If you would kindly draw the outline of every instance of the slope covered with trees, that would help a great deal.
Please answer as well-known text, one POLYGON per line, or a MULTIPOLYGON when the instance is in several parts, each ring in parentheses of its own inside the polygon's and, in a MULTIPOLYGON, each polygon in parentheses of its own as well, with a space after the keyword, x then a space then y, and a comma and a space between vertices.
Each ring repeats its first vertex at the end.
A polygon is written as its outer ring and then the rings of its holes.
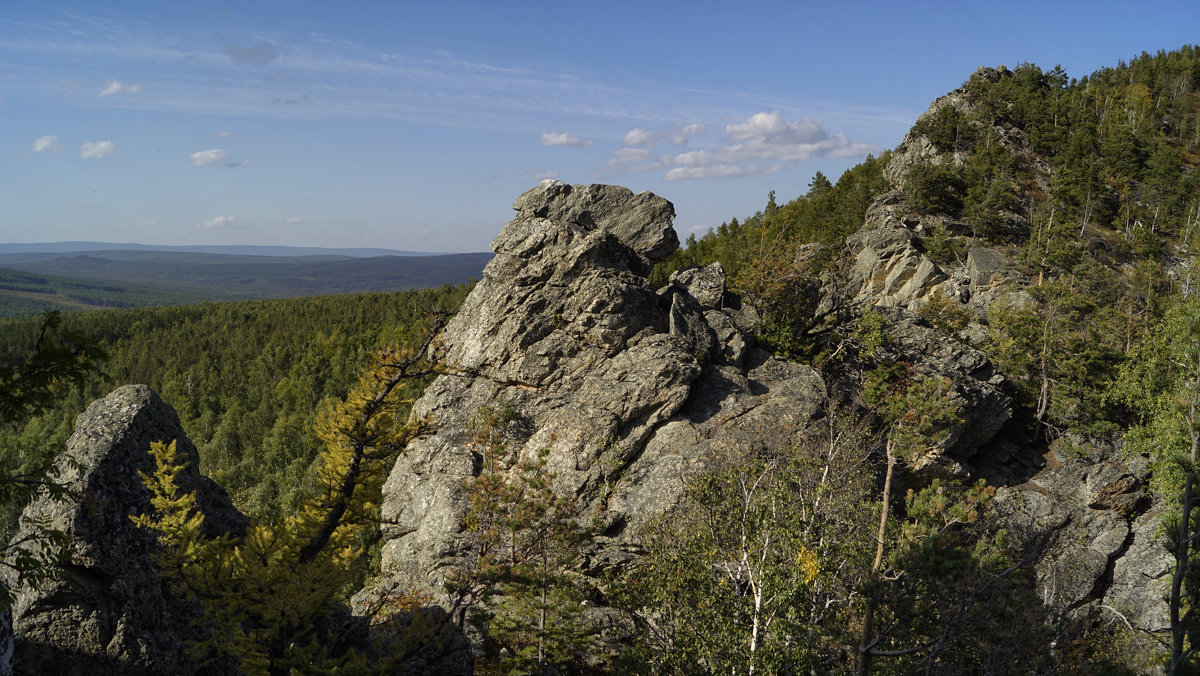
MULTIPOLYGON (((418 337, 420 322, 428 311, 455 309, 470 289, 467 285, 432 290, 73 313, 62 315, 63 328, 95 337, 109 355, 101 377, 65 393, 57 406, 0 435, 0 457, 10 471, 25 471, 45 463, 63 447, 76 417, 86 405, 121 383, 147 383, 176 410, 205 462, 201 470, 227 487, 240 510, 256 517, 276 517, 293 512, 315 476, 315 462, 322 446, 313 425, 318 413, 329 401, 342 399, 379 346, 418 337)), ((0 353, 18 358, 32 350, 42 325, 39 316, 0 320, 0 353)), ((10 528, 22 505, 6 505, 6 523, 10 528)), ((407 399, 420 391, 420 384, 408 384, 407 399)))

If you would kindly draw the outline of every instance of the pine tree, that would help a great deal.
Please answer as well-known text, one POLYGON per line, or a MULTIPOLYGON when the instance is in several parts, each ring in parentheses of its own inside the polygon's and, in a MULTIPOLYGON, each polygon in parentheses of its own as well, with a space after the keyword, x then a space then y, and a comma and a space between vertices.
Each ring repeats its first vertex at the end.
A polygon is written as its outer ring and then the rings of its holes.
POLYGON ((155 558, 163 574, 182 599, 199 601, 201 637, 190 646, 193 656, 203 663, 233 657, 241 671, 251 674, 281 674, 363 666, 361 657, 341 648, 341 638, 324 619, 336 611, 350 580, 352 562, 363 556, 367 532, 378 528, 378 510, 382 485, 397 454, 428 425, 423 419, 398 420, 397 414, 406 403, 394 394, 403 381, 432 372, 423 358, 440 324, 440 319, 417 351, 398 347, 382 351, 343 403, 327 407, 317 426, 326 446, 314 490, 298 513, 275 522, 251 524, 242 539, 204 537, 195 493, 180 493, 176 480, 186 459, 171 445, 156 444, 151 450, 156 460, 156 473, 143 477, 152 494, 153 513, 133 518, 139 526, 157 531, 162 547, 155 558))

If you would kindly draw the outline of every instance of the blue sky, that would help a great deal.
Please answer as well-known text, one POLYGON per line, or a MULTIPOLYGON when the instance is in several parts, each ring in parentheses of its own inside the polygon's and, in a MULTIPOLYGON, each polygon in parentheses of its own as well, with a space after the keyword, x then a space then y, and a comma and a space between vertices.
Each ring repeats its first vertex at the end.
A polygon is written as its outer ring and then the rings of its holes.
POLYGON ((605 182, 654 192, 674 202, 681 236, 758 211, 772 189, 782 202, 803 193, 816 170, 834 179, 869 153, 895 146, 931 100, 961 84, 977 66, 1032 62, 1047 68, 1060 64, 1075 78, 1137 55, 1200 41, 1200 3, 848 2, 477 2, 68 2, 11 0, 0 8, 0 242, 84 240, 162 244, 271 244, 381 247, 429 251, 483 251, 506 220, 516 196, 546 176, 572 183, 605 182))

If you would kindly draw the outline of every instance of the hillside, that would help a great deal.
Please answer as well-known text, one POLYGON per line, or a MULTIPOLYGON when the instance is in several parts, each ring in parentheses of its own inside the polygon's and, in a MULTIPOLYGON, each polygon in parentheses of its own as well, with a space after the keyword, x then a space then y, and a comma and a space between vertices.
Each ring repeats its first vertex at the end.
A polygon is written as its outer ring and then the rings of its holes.
POLYGON ((491 254, 356 257, 330 254, 274 256, 143 250, 97 250, 84 253, 25 252, 0 254, 0 316, 32 313, 47 309, 112 308, 227 300, 273 298, 432 288, 447 284, 460 284, 477 277, 491 254))
MULTIPOLYGON (((176 431, 173 406, 198 453, 178 461, 192 483, 198 467, 229 488, 235 506, 259 518, 245 542, 200 540, 196 527, 158 528, 173 557, 163 576, 201 586, 202 647, 241 664, 335 664, 357 655, 379 669, 432 673, 1192 673, 1200 663, 1200 456, 1200 303, 1191 274, 1200 231, 1200 48, 1185 46, 1073 79, 1058 67, 981 68, 924 112, 900 145, 845 172, 836 183, 817 173, 804 195, 728 222, 679 249, 671 202, 647 192, 545 181, 519 196, 480 280, 441 335, 411 360, 389 354, 344 394, 377 338, 421 339, 412 318, 422 304, 462 300, 465 287, 402 296, 302 299, 72 315, 119 353, 114 384, 145 377, 164 396, 127 388, 98 403, 71 444, 97 455, 93 437, 122 411, 132 421, 118 439, 176 431), (388 374, 419 362, 422 354, 437 361, 424 380, 393 391, 388 374), (319 404, 335 422, 322 428, 326 451, 313 444, 313 411, 319 404), (362 584, 368 546, 378 542, 379 575, 362 584)), ((87 606, 89 626, 122 626, 145 605, 105 591, 146 585, 107 563, 77 601, 24 587, 13 615, 30 664, 112 655, 105 640, 52 631, 87 606)), ((161 276, 172 261, 195 279, 228 263, 226 279, 272 280, 277 269, 302 277, 351 276, 341 260, 309 259, 297 267, 212 258, 194 265, 155 252, 163 259, 80 256, 79 267, 129 275, 139 263, 161 276)), ((63 441, 68 413, 56 410, 23 426, 6 457, 63 441)), ((174 641, 159 653, 118 645, 124 665, 188 664, 174 641)), ((77 500, 70 509, 129 529, 129 505, 77 500)), ((136 470, 116 476, 100 460, 85 468, 148 503, 136 470)), ((31 345, 38 323, 0 323, 0 335, 31 345)), ((74 544, 104 553, 104 542, 83 528, 74 544)), ((42 500, 31 514, 65 513, 42 500)))

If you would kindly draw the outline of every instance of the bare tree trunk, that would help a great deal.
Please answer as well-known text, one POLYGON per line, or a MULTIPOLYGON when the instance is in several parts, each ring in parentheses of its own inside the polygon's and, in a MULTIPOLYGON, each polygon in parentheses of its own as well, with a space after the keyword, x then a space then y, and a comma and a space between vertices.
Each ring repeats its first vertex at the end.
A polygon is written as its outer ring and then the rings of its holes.
MULTIPOLYGON (((881 499, 881 512, 877 538, 876 553, 872 568, 872 577, 877 579, 882 566, 885 546, 887 519, 888 521, 891 486, 896 461, 892 448, 892 443, 889 439, 886 446, 887 464, 883 493, 881 499)), ((864 676, 870 672, 871 664, 871 645, 873 638, 873 626, 876 603, 874 595, 868 597, 865 607, 862 634, 856 655, 854 670, 855 676, 864 676)))

